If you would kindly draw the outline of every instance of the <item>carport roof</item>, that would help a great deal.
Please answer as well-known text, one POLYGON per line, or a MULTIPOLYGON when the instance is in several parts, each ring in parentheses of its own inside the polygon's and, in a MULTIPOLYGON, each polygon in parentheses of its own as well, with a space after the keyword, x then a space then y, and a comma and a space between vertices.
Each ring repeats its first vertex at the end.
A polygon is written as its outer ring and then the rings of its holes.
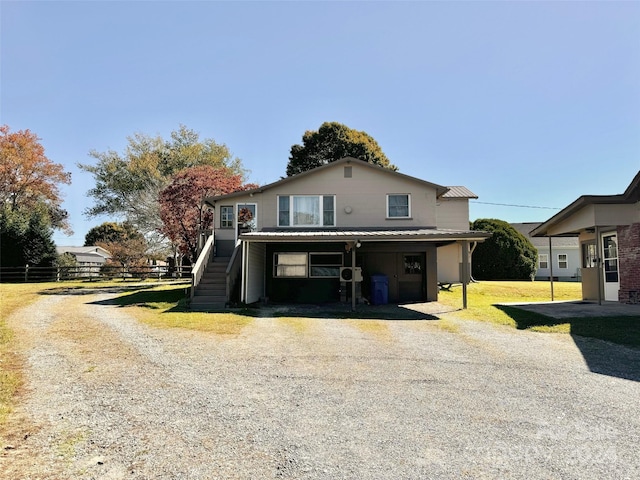
POLYGON ((436 242, 461 240, 476 241, 483 241, 491 236, 491 233, 479 231, 470 231, 428 228, 383 230, 369 229, 345 230, 287 230, 248 232, 240 235, 240 240, 259 242, 322 242, 351 241, 370 242, 419 241, 436 242))

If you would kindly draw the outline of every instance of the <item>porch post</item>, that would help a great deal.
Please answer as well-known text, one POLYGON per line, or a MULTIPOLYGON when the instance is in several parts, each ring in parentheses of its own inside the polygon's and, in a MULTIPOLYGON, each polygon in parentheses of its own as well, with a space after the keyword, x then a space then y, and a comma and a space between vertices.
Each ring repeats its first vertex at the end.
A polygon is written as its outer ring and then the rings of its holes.
POLYGON ((549 258, 550 278, 551 300, 552 301, 554 301, 554 290, 553 269, 553 265, 552 244, 552 237, 548 235, 549 245, 549 258))
POLYGON ((242 252, 241 275, 241 302, 246 302, 246 286, 247 256, 247 242, 241 240, 242 244, 242 252))
POLYGON ((462 248, 462 277, 463 297, 463 309, 467 309, 467 287, 470 275, 469 274, 469 244, 468 240, 464 240, 461 242, 462 248))
POLYGON ((356 246, 357 240, 353 242, 353 246, 351 250, 352 255, 351 256, 351 266, 352 270, 351 285, 351 292, 352 302, 351 310, 354 311, 356 310, 356 284, 355 277, 356 255, 356 246))
POLYGON ((603 283, 603 275, 602 268, 604 267, 603 260, 600 256, 604 254, 601 239, 600 230, 598 226, 595 227, 596 245, 596 256, 597 278, 598 301, 598 305, 602 305, 602 289, 604 288, 603 283))

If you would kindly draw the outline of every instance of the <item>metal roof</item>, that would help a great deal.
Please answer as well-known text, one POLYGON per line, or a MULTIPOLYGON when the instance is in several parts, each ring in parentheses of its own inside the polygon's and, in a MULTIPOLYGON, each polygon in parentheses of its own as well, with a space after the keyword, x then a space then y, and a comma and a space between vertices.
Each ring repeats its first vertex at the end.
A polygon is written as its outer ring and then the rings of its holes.
POLYGON ((362 242, 425 241, 430 242, 464 240, 475 241, 483 241, 492 235, 487 232, 424 228, 416 229, 380 230, 361 229, 357 230, 286 230, 249 232, 240 235, 240 240, 264 242, 327 242, 358 241, 362 242))
POLYGON ((444 198, 471 198, 476 199, 479 197, 464 186, 448 186, 449 190, 441 196, 444 198))

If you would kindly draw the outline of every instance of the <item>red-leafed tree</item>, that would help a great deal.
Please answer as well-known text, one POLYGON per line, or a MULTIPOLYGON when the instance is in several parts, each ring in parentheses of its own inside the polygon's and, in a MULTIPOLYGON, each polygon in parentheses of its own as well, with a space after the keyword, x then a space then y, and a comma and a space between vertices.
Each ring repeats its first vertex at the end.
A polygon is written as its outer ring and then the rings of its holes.
POLYGON ((242 176, 227 168, 208 166, 198 166, 183 170, 176 175, 169 186, 160 192, 160 213, 163 224, 162 233, 170 239, 181 254, 189 258, 192 263, 196 260, 198 252, 198 230, 211 228, 213 223, 213 214, 204 206, 202 201, 204 197, 225 194, 258 187, 254 184, 242 184, 242 176))

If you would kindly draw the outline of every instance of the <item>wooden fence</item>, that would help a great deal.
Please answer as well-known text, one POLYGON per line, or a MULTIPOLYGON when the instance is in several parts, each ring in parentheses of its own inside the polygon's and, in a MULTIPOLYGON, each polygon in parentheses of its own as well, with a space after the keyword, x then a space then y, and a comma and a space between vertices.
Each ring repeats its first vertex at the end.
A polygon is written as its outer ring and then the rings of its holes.
POLYGON ((149 279, 168 280, 191 277, 191 266, 183 267, 168 267, 146 266, 127 267, 115 266, 86 266, 64 267, 32 267, 27 265, 20 267, 0 267, 0 282, 7 283, 27 283, 61 281, 72 281, 83 280, 96 281, 118 279, 149 279))

